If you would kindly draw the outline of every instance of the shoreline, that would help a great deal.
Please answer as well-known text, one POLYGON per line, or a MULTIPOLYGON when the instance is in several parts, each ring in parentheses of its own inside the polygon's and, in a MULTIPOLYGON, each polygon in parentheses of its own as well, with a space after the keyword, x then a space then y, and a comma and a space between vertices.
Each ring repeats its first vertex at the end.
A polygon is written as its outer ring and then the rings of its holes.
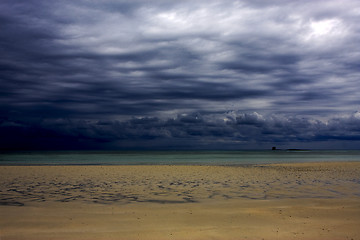
POLYGON ((77 163, 72 164, 68 163, 61 164, 55 163, 54 164, 50 163, 42 163, 36 164, 38 163, 24 164, 25 163, 15 164, 16 163, 10 164, 6 163, 4 164, 0 162, 0 167, 32 167, 30 166, 39 167, 43 166, 45 167, 60 166, 58 167, 65 166, 105 166, 113 167, 120 166, 128 167, 139 166, 174 166, 185 167, 189 166, 212 167, 248 167, 259 166, 257 167, 276 165, 294 165, 311 164, 309 165, 316 164, 339 164, 346 163, 344 164, 353 163, 360 163, 360 160, 343 160, 329 161, 323 160, 325 161, 317 161, 295 162, 297 161, 291 162, 283 162, 273 163, 275 162, 269 163, 238 163, 222 164, 216 163, 212 164, 204 163, 187 163, 175 164, 163 163, 165 164, 159 163, 155 164, 151 163, 131 164, 126 164, 128 163, 122 164, 116 163, 112 164, 98 163, 83 163, 85 164, 77 163))
POLYGON ((245 239, 358 239, 360 235, 358 224, 360 220, 360 162, 317 162, 319 163, 261 164, 248 166, 130 165, 22 166, 0 166, 0 238, 16 240, 49 239, 87 239, 91 240, 108 239, 122 239, 126 240, 145 239, 185 239, 194 240, 217 239, 222 240, 245 239))
POLYGON ((337 150, 311 151, 281 151, 264 150, 262 151, 186 151, 181 152, 177 151, 171 151, 121 152, 123 151, 115 152, 108 151, 92 152, 81 151, 79 152, 41 152, 0 154, 0 165, 16 165, 14 166, 43 165, 49 166, 58 165, 107 165, 111 166, 122 165, 190 165, 198 166, 209 165, 219 165, 234 166, 246 164, 250 165, 255 164, 288 163, 315 162, 335 162, 360 161, 360 150, 353 150, 341 151, 337 150))

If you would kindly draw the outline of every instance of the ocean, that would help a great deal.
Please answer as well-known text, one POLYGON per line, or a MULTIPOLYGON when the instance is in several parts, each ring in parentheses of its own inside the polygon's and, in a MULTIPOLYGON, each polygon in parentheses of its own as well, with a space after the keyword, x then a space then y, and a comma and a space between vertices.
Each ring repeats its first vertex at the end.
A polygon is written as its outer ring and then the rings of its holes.
POLYGON ((240 165, 259 164, 282 163, 322 162, 347 161, 360 161, 360 150, 278 150, 274 151, 268 150, 260 151, 50 151, 6 152, 0 154, 0 165, 240 165))

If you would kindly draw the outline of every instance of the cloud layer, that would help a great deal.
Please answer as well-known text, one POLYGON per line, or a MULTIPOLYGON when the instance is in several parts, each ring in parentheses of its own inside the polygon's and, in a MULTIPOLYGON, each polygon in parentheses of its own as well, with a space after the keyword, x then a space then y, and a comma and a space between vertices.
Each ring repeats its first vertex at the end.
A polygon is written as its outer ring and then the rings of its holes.
MULTIPOLYGON (((358 46, 360 39, 360 4, 357 0, 337 1, 294 1, 290 0, 266 1, 115 1, 28 1, 24 2, 5 0, 0 2, 0 22, 1 26, 0 43, 0 115, 2 123, 2 142, 6 142, 10 125, 15 124, 20 136, 26 131, 37 129, 43 134, 52 134, 62 141, 61 136, 73 139, 84 137, 110 143, 112 147, 132 147, 134 143, 156 138, 158 146, 165 147, 167 141, 173 146, 185 146, 188 139, 199 137, 195 142, 201 147, 223 141, 225 145, 241 143, 248 147, 255 146, 260 142, 286 141, 357 140, 357 128, 345 124, 359 124, 350 115, 359 109, 360 50, 358 46), (78 125, 88 129, 75 131, 78 125), (236 113, 233 117, 228 116, 229 112, 236 113)), ((12 136, 14 146, 22 140, 12 136)))
POLYGON ((49 120, 34 123, 4 122, 0 123, 0 131, 8 137, 1 139, 0 143, 3 149, 53 149, 57 150, 70 149, 195 149, 269 149, 273 146, 284 148, 307 148, 314 149, 335 148, 356 149, 360 139, 360 112, 348 116, 339 118, 333 118, 325 122, 313 119, 270 115, 265 116, 258 113, 250 113, 228 112, 226 114, 213 116, 208 115, 204 116, 198 113, 178 115, 174 118, 164 120, 152 117, 135 118, 125 121, 105 121, 67 120, 63 119, 49 120))

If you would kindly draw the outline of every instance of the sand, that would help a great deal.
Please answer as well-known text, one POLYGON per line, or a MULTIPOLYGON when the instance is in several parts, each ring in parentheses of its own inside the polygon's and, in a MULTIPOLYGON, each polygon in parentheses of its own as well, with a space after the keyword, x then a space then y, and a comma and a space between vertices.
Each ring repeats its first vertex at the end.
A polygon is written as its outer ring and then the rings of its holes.
POLYGON ((348 162, 330 163, 323 163, 281 164, 241 166, 0 166, 0 240, 13 239, 122 239, 126 240, 141 239, 227 239, 360 239, 360 162, 348 162))

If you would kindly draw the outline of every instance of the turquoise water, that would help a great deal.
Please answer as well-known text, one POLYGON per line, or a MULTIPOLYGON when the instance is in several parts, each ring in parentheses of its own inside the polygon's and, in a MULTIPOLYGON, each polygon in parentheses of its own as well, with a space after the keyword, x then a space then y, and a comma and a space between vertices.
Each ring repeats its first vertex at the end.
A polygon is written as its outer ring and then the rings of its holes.
POLYGON ((316 162, 333 161, 360 161, 360 150, 345 150, 317 151, 313 150, 309 151, 288 151, 284 150, 274 151, 269 151, 265 150, 263 151, 95 151, 73 151, 51 152, 20 152, 4 153, 0 154, 0 165, 151 165, 155 164, 164 165, 233 165, 256 164, 283 163, 316 162))

